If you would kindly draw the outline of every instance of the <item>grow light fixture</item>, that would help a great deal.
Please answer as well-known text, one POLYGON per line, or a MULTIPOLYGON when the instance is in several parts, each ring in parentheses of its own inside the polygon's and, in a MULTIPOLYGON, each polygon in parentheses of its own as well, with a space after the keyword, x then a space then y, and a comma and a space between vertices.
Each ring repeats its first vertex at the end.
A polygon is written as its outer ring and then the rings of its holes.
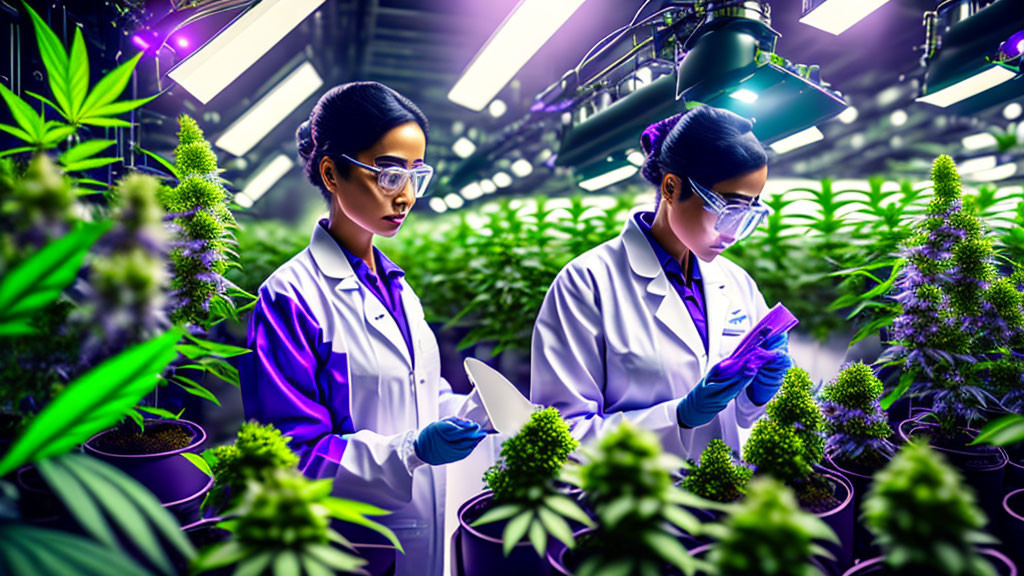
POLYGON ((890 0, 804 0, 802 16, 798 21, 838 36, 888 2, 890 0))
POLYGON ((293 167, 293 161, 284 153, 278 155, 252 177, 241 192, 235 195, 235 202, 244 207, 250 207, 254 204, 282 178, 293 167))
POLYGON ((230 126, 215 142, 217 146, 236 156, 241 156, 247 153, 309 97, 323 84, 323 80, 308 60, 296 68, 230 126))
POLYGON ((968 0, 946 0, 940 4, 935 12, 927 12, 924 19, 926 34, 924 64, 927 68, 922 91, 917 101, 945 108, 957 114, 972 114, 1017 98, 1024 92, 1024 80, 1020 73, 1021 53, 1019 43, 1024 40, 1024 33, 1021 29, 1021 16, 1024 12, 1024 0, 997 0, 987 3, 968 0))
POLYGON ((481 111, 574 13, 586 0, 522 0, 513 10, 481 49, 448 94, 451 101, 475 111, 481 111))
POLYGON ((775 152, 780 155, 824 139, 824 134, 815 126, 812 127, 787 137, 775 142, 770 145, 775 152))
POLYGON ((994 155, 988 155, 964 160, 958 163, 957 168, 959 174, 964 175, 992 170, 998 166, 998 158, 994 155))
POLYGON ((579 187, 589 192, 594 192, 608 187, 631 177, 641 169, 631 164, 622 165, 617 163, 612 163, 613 168, 598 173, 592 176, 585 176, 580 182, 579 187))
POLYGON ((466 159, 474 153, 477 147, 473 142, 464 136, 461 136, 453 143, 452 148, 453 152, 460 158, 466 159))
POLYGON ((977 95, 1011 80, 1015 79, 1016 72, 998 65, 993 65, 962 80, 946 87, 917 98, 916 101, 926 103, 945 108, 977 95))
POLYGON ((966 179, 976 182, 991 182, 1003 180, 1014 176, 1017 172, 1017 163, 1006 163, 987 170, 976 171, 966 175, 966 179))
POLYGON ((975 150, 997 145, 997 140, 993 134, 987 132, 983 132, 964 137, 961 141, 964 148, 968 150, 975 150))
POLYGON ((431 197, 429 203, 429 207, 437 213, 445 213, 448 209, 447 205, 443 199, 439 197, 431 197))
POLYGON ((847 107, 845 101, 821 81, 819 67, 794 64, 775 52, 780 33, 771 28, 770 7, 765 1, 709 1, 707 17, 685 41, 682 48, 687 52, 677 68, 676 99, 688 102, 696 102, 727 109, 754 120, 754 133, 762 141, 773 142, 807 129, 843 112, 847 107))
POLYGON ((171 70, 168 76, 205 105, 233 82, 322 4, 326 0, 262 0, 233 21, 212 39, 171 70))

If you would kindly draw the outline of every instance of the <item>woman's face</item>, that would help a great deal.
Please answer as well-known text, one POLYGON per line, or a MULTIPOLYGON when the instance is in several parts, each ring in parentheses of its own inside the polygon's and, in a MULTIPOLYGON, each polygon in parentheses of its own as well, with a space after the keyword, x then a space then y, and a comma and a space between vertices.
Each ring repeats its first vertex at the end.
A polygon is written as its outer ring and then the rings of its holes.
MULTIPOLYGON (((703 261, 710 262, 735 241, 735 238, 722 234, 715 230, 717 215, 705 209, 703 200, 695 193, 682 202, 675 201, 681 191, 689 191, 689 183, 670 173, 664 177, 662 185, 662 205, 666 210, 670 227, 680 242, 703 261)), ((748 204, 758 197, 765 185, 767 177, 767 166, 755 171, 714 184, 710 189, 720 195, 729 203, 741 203, 748 204)))
MULTIPOLYGON (((342 215, 372 234, 389 237, 396 235, 416 201, 415 193, 411 177, 401 192, 389 196, 378 184, 378 174, 368 169, 338 159, 324 158, 321 162, 321 177, 332 194, 331 216, 342 215), (348 176, 343 178, 337 175, 336 163, 348 163, 348 176)), ((358 153, 352 158, 367 165, 383 168, 390 166, 399 166, 409 169, 423 164, 426 145, 426 139, 423 131, 417 123, 411 121, 390 130, 371 147, 358 153)))

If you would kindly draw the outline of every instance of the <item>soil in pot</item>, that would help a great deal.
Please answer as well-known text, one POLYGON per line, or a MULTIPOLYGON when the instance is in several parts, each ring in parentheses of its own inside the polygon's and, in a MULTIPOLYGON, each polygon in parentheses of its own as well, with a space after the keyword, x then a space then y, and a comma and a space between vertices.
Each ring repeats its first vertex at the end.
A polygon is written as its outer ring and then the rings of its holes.
POLYGON ((128 455, 134 455, 155 454, 172 451, 187 447, 195 438, 194 434, 188 429, 171 422, 147 422, 143 433, 138 428, 134 423, 128 422, 95 439, 93 445, 100 450, 111 454, 128 455))
MULTIPOLYGON (((548 555, 548 560, 555 574, 560 575, 572 575, 586 558, 589 551, 599 547, 607 549, 606 545, 596 540, 593 529, 585 529, 574 533, 577 542, 576 547, 572 550, 567 549, 561 542, 555 541, 548 555)), ((687 550, 699 550, 701 546, 690 534, 674 533, 687 550)), ((660 569, 659 574, 666 576, 681 576, 681 571, 666 562, 660 569)), ((628 547, 623 550, 623 556, 629 556, 629 551, 628 547)))

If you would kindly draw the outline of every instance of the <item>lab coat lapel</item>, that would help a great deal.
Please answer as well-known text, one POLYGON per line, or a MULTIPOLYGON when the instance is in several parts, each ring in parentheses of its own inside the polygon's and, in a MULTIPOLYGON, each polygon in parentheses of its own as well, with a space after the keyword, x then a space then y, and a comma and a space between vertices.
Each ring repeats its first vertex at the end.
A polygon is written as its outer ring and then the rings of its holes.
POLYGON ((724 273, 718 261, 704 262, 697 259, 703 282, 708 331, 708 355, 713 362, 717 362, 725 323, 730 304, 724 273))
POLYGON ((389 312, 376 296, 364 289, 363 294, 364 311, 366 323, 390 346, 402 356, 407 364, 411 367, 412 363, 407 346, 396 322, 389 312))
POLYGON ((415 351, 419 351, 422 347, 420 340, 424 336, 423 331, 425 325, 423 309, 418 297, 413 291, 403 277, 400 281, 402 286, 401 297, 407 323, 409 327, 411 340, 415 351))
MULTIPOLYGON (((310 249, 316 263, 325 276, 339 280, 335 290, 345 292, 359 289, 360 284, 350 263, 335 240, 324 227, 317 223, 311 239, 310 249)), ((365 324, 371 327, 371 338, 376 334, 379 340, 384 340, 404 358, 408 365, 412 365, 408 350, 397 324, 377 297, 365 290, 360 291, 365 324)))
POLYGON ((631 269, 646 282, 646 292, 656 307, 655 317, 689 348, 700 361, 702 369, 706 369, 707 357, 702 340, 681 298, 671 286, 667 277, 646 237, 635 220, 635 210, 627 220, 622 237, 631 269))

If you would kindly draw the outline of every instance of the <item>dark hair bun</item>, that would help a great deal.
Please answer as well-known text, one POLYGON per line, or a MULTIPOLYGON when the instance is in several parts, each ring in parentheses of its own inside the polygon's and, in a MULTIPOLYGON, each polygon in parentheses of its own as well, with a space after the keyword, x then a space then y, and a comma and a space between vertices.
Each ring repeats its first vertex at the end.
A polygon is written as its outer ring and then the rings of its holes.
POLYGON ((641 135, 641 147, 646 157, 645 161, 641 169, 641 173, 644 178, 656 186, 660 186, 664 176, 664 172, 661 166, 660 156, 665 139, 685 112, 683 112, 654 123, 647 127, 641 135))
POLYGON ((304 164, 313 152, 315 148, 315 143, 312 136, 311 120, 307 120, 301 124, 296 131, 296 142, 299 154, 304 164))
POLYGON ((648 156, 643 167, 643 176, 652 183, 659 187, 665 172, 691 178, 709 188, 718 183, 759 169, 767 165, 767 155, 753 131, 753 123, 748 119, 728 110, 701 105, 683 114, 671 117, 648 127, 641 138, 641 144, 648 156))

